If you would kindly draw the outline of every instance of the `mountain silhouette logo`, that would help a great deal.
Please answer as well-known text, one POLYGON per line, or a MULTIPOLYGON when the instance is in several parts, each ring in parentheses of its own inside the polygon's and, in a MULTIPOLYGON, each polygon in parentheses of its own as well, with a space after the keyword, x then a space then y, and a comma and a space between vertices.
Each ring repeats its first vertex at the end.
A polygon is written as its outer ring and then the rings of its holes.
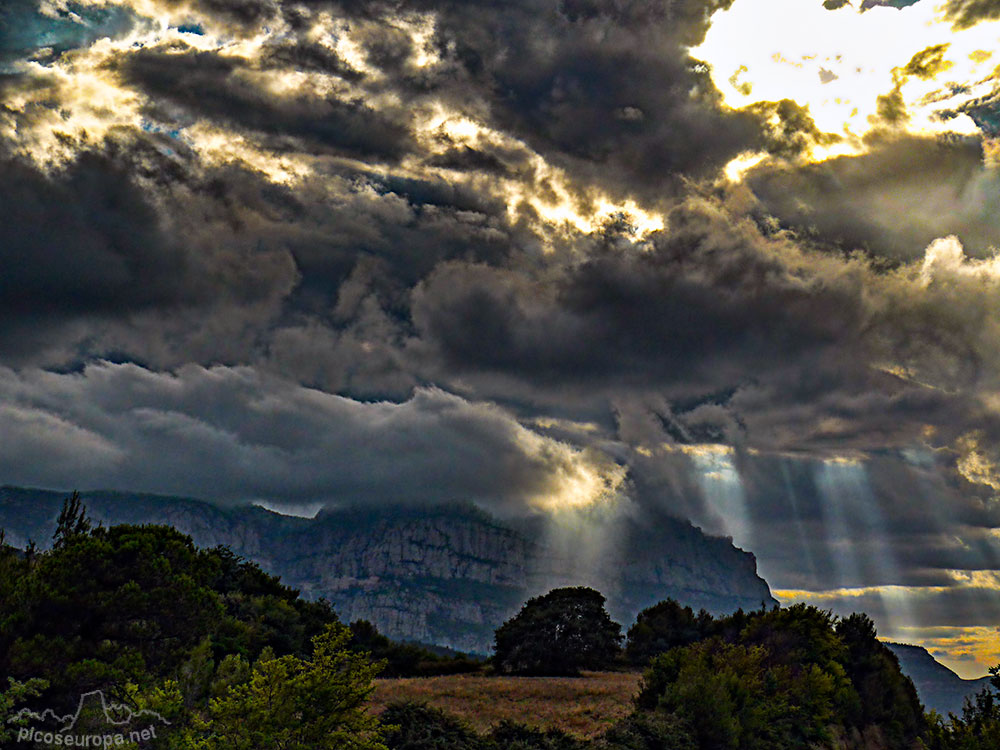
POLYGON ((101 689, 81 694, 74 712, 62 716, 50 708, 40 712, 24 708, 8 719, 8 723, 19 725, 18 739, 22 741, 39 742, 51 745, 54 738, 59 745, 74 745, 80 747, 106 747, 123 744, 127 736, 130 742, 155 738, 157 725, 169 726, 170 722, 157 712, 149 709, 134 709, 127 705, 108 701, 101 689), (85 726, 80 726, 81 718, 86 718, 85 726))
POLYGON ((155 720, 169 726, 169 722, 157 712, 147 709, 134 710, 125 704, 108 703, 102 690, 94 690, 81 695, 75 712, 60 717, 51 709, 45 709, 41 714, 26 708, 22 709, 7 721, 11 723, 19 723, 28 720, 61 725, 59 733, 67 733, 73 731, 79 719, 89 704, 96 704, 108 725, 120 728, 128 726, 135 722, 155 720))

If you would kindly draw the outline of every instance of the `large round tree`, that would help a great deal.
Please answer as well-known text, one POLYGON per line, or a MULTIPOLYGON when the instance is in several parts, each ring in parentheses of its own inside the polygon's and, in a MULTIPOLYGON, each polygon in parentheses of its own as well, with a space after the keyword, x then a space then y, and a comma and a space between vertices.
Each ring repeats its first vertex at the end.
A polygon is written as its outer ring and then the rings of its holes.
POLYGON ((557 588, 545 595, 530 599, 518 614, 503 624, 495 633, 495 667, 504 674, 576 676, 581 669, 600 669, 609 667, 619 653, 622 627, 611 619, 604 607, 605 597, 598 592, 587 587, 557 588))

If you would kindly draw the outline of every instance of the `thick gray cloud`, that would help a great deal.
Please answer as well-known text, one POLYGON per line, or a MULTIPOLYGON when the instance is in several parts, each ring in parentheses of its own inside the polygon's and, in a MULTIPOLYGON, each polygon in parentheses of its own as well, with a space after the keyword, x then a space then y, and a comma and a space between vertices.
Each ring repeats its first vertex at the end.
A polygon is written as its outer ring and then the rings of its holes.
MULTIPOLYGON (((24 160, 9 156, 3 159, 4 178, 0 183, 0 263, 5 269, 0 281, 0 351, 17 361, 71 361, 81 340, 92 337, 106 326, 154 316, 240 309, 253 319, 293 288, 297 273, 288 252, 250 245, 251 240, 225 241, 211 235, 211 217, 199 211, 201 223, 194 232, 178 233, 191 224, 191 216, 164 215, 135 172, 107 153, 84 153, 63 170, 44 172, 24 160)), ((180 205, 190 206, 189 196, 180 205)))
POLYGON ((2 424, 0 473, 6 482, 28 485, 99 487, 111 485, 237 502, 260 497, 279 503, 386 504, 473 500, 497 512, 526 511, 533 504, 559 492, 561 482, 579 470, 609 471, 585 453, 529 432, 498 407, 473 403, 433 388, 417 390, 406 402, 361 402, 299 386, 246 368, 186 366, 173 374, 157 373, 135 365, 94 363, 78 373, 58 374, 37 370, 0 370, 0 420, 2 424))
MULTIPOLYGON (((147 48, 124 57, 119 71, 125 81, 140 88, 154 98, 157 107, 175 105, 192 116, 204 117, 240 130, 248 130, 281 139, 303 139, 303 149, 332 151, 365 158, 394 161, 412 147, 404 113, 384 110, 377 111, 360 99, 334 95, 298 97, 268 95, 258 83, 240 74, 250 66, 232 58, 173 42, 161 48, 147 48)), ((289 68, 296 58, 283 59, 279 57, 272 59, 289 68)))
POLYGON ((791 361, 822 359, 825 350, 835 345, 842 352, 855 347, 866 310, 857 277, 822 279, 822 270, 799 273, 781 254, 790 250, 785 240, 762 237, 751 223, 730 220, 716 205, 694 202, 681 206, 668 216, 670 231, 654 236, 644 247, 602 247, 587 257, 549 270, 543 276, 473 264, 454 263, 441 266, 414 291, 414 322, 421 334, 454 372, 466 369, 524 373, 537 380, 572 385, 581 381, 616 382, 626 386, 656 383, 665 388, 695 381, 704 389, 738 384, 749 377, 766 377, 767 370, 784 368, 791 361))
POLYGON ((740 151, 759 143, 761 126, 755 116, 721 109, 706 67, 688 57, 685 48, 697 45, 704 37, 712 12, 732 4, 728 1, 677 0, 665 3, 584 1, 511 3, 501 7, 483 3, 433 4, 441 15, 438 34, 443 45, 453 45, 458 62, 472 83, 488 94, 488 103, 498 123, 561 163, 624 193, 651 195, 667 190, 676 176, 706 177, 740 151))
POLYGON ((1000 241, 1000 220, 993 209, 994 196, 1000 187, 996 170, 984 166, 981 143, 977 138, 953 141, 907 137, 890 137, 873 143, 870 152, 859 156, 843 157, 805 166, 767 165, 751 172, 747 180, 766 211, 804 236, 849 252, 859 249, 897 261, 918 258, 933 239, 953 234, 959 236, 969 254, 981 257, 1000 241))

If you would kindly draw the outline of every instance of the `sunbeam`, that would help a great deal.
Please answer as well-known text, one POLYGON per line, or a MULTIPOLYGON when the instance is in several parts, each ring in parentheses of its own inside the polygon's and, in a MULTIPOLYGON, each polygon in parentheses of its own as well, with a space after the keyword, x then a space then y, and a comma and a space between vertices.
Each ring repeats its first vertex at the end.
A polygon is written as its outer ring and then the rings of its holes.
POLYGON ((887 620, 883 625, 890 629, 913 622, 913 614, 905 593, 897 588, 902 581, 891 538, 877 498, 870 485, 865 465, 859 460, 832 459, 824 462, 820 471, 820 482, 825 500, 825 506, 832 510, 833 525, 843 535, 837 544, 848 559, 844 571, 858 582, 864 580, 874 585, 882 601, 887 620))
POLYGON ((699 446, 699 450, 692 450, 688 452, 692 462, 695 478, 699 485, 707 508, 717 519, 723 533, 731 537, 737 545, 745 549, 752 549, 753 537, 747 502, 747 498, 742 479, 733 461, 732 451, 718 446, 699 446))

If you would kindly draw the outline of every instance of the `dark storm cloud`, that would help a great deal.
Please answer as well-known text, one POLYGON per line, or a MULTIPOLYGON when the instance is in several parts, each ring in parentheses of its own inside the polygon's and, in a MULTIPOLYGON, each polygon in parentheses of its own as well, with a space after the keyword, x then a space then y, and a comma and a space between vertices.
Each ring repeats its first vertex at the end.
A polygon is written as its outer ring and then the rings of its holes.
POLYGON ((947 0, 945 6, 946 16, 952 21, 955 28, 960 29, 969 28, 985 20, 995 20, 1000 18, 1000 3, 996 0, 947 0))
POLYGON ((1000 241, 1000 220, 993 208, 993 197, 1000 188, 996 171, 983 166, 981 143, 977 140, 946 141, 909 137, 876 141, 869 152, 860 156, 842 157, 804 166, 767 165, 751 171, 746 180, 767 211, 802 234, 847 251, 861 249, 896 260, 910 260, 921 255, 931 240, 951 234, 958 235, 971 255, 981 256, 1000 241))
POLYGON ((18 372, 0 368, 1 472, 6 481, 51 486, 125 486, 236 502, 258 497, 280 502, 356 503, 375 504, 473 500, 500 512, 525 509, 532 500, 558 491, 560 481, 589 459, 566 446, 534 436, 495 406, 471 403, 435 389, 421 389, 404 403, 358 402, 260 374, 252 368, 184 367, 174 374, 156 373, 137 366, 96 363, 76 374, 60 375, 34 370, 18 372))
POLYGON ((652 196, 671 187, 675 175, 706 176, 759 139, 760 122, 751 115, 722 109, 706 67, 688 57, 686 48, 702 41, 712 12, 731 3, 690 0, 663 3, 582 1, 526 2, 499 5, 474 3, 436 4, 439 44, 451 51, 473 89, 489 103, 496 123, 559 163, 618 192, 652 196))
POLYGON ((359 98, 314 95, 304 96, 269 94, 260 82, 246 76, 253 68, 247 61, 194 49, 178 42, 159 48, 149 48, 124 56, 116 65, 125 81, 151 95, 156 102, 174 104, 193 118, 205 117, 241 130, 249 130, 279 138, 302 138, 314 149, 330 149, 350 155, 395 161, 412 147, 409 131, 402 113, 374 109, 359 98))
POLYGON ((190 265, 162 230, 157 213, 124 170, 102 155, 84 155, 62 174, 52 177, 17 159, 6 156, 0 165, 0 263, 5 271, 0 278, 0 313, 5 317, 57 313, 68 315, 127 311, 186 299, 195 291, 190 288, 190 265))
POLYGON ((233 215, 221 202, 201 200, 211 189, 153 148, 154 138, 143 143, 128 138, 101 151, 85 151, 65 167, 43 171, 23 158, 4 154, 0 187, 0 319, 0 352, 7 362, 69 365, 94 353, 129 352, 128 356, 153 360, 180 320, 193 336, 199 329, 211 331, 219 319, 238 329, 253 321, 259 325, 298 281, 293 257, 285 250, 261 246, 258 239, 233 230, 233 215), (171 165, 183 175, 172 184, 173 195, 157 195, 142 171, 155 168, 159 180, 171 181, 171 165), (121 333, 136 324, 138 333, 121 333))
POLYGON ((826 280, 798 272, 780 256, 789 249, 782 239, 767 240, 746 222, 732 222, 713 205, 691 202, 668 215, 670 231, 653 237, 647 249, 606 248, 540 277, 481 265, 456 263, 441 266, 415 290, 413 316, 417 328, 450 369, 520 373, 542 382, 567 384, 613 382, 626 386, 656 383, 664 388, 698 381, 702 389, 735 384, 791 362, 821 357, 825 349, 836 346, 842 350, 854 348, 864 312, 858 280, 849 276, 826 280))
MULTIPOLYGON (((706 66, 688 57, 687 49, 703 40, 712 12, 730 6, 731 0, 676 0, 666 3, 575 0, 507 3, 431 2, 415 1, 390 4, 280 4, 276 10, 294 29, 307 30, 325 8, 346 14, 368 65, 379 71, 377 76, 366 76, 304 38, 265 45, 263 65, 302 60, 304 67, 342 75, 373 97, 387 92, 407 103, 437 99, 457 109, 486 117, 488 123, 521 139, 555 163, 619 195, 640 194, 653 201, 676 189, 678 176, 708 177, 740 151, 763 144, 761 113, 737 112, 722 107, 706 66), (413 12, 434 14, 435 34, 432 43, 441 60, 428 71, 414 67, 413 39, 399 28, 399 19, 413 12)), ((302 136, 352 152, 392 160, 411 150, 404 113, 370 109, 361 101, 335 95, 321 98, 275 100, 241 78, 233 58, 213 58, 212 53, 164 54, 145 49, 122 62, 128 80, 197 114, 267 133, 302 136)), ((210 19, 226 20, 201 3, 190 6, 210 19)))

